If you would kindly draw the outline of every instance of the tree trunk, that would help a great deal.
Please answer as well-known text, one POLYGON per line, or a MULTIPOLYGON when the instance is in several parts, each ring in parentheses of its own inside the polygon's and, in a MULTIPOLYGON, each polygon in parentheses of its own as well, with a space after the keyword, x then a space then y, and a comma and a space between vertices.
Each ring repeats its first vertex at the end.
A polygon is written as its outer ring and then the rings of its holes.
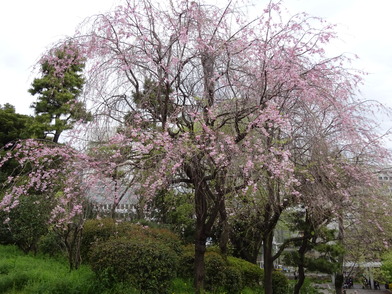
POLYGON ((203 188, 203 184, 201 182, 200 185, 195 185, 195 203, 196 221, 195 244, 195 264, 194 283, 197 294, 204 292, 204 288, 205 266, 204 257, 206 250, 206 243, 208 235, 208 229, 206 224, 207 220, 208 211, 207 198, 206 194, 203 188))
POLYGON ((227 255, 227 247, 229 236, 229 229, 227 217, 227 212, 225 206, 225 201, 223 200, 222 199, 221 204, 219 209, 220 219, 220 227, 222 231, 221 232, 220 236, 219 243, 221 253, 225 258, 227 255))
POLYGON ((53 142, 58 143, 61 133, 60 131, 56 130, 53 138, 53 142))
POLYGON ((81 223, 73 224, 68 224, 66 230, 57 232, 63 240, 67 253, 70 270, 74 270, 78 269, 81 263, 80 247, 83 228, 83 224, 81 223))
MULTIPOLYGON (((339 271, 335 274, 335 290, 336 294, 342 294, 343 292, 343 281, 344 283, 343 269, 344 257, 343 252, 338 258, 339 267, 339 271)), ((338 242, 342 245, 343 245, 344 237, 344 230, 343 217, 341 213, 338 218, 338 224, 339 228, 338 237, 338 242)))
POLYGON ((207 238, 205 232, 205 228, 203 223, 197 222, 196 226, 195 249, 195 275, 194 279, 195 287, 197 294, 205 292, 204 291, 205 266, 205 262, 204 258, 206 250, 206 242, 207 238))
POLYGON ((194 283, 197 294, 204 292, 205 266, 204 257, 206 250, 206 243, 207 239, 211 234, 211 230, 220 210, 221 205, 224 200, 224 194, 214 194, 210 189, 208 183, 204 180, 205 176, 201 170, 197 168, 199 165, 199 159, 195 157, 193 166, 186 166, 185 170, 189 178, 192 180, 194 188, 194 194, 196 221, 195 246, 195 270, 194 283))
POLYGON ((304 236, 304 238, 300 247, 298 251, 299 255, 298 270, 298 279, 296 284, 295 285, 294 290, 294 294, 299 294, 300 290, 304 283, 305 279, 305 253, 307 252, 308 248, 308 240, 306 236, 304 236))
POLYGON ((272 255, 273 257, 273 232, 272 230, 266 234, 265 235, 263 239, 263 251, 264 273, 264 293, 267 294, 271 294, 273 293, 272 284, 273 262, 272 255))

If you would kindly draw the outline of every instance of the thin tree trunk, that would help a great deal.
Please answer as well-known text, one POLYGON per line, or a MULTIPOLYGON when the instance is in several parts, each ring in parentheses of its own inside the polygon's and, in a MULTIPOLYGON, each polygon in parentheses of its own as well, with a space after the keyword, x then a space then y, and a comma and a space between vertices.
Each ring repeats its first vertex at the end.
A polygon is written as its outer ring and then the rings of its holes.
POLYGON ((204 258, 206 250, 206 245, 207 237, 206 237, 204 224, 202 223, 197 222, 196 228, 195 253, 195 275, 194 279, 196 292, 197 294, 205 292, 204 291, 205 266, 205 262, 204 258))
POLYGON ((61 132, 56 130, 54 135, 53 140, 54 143, 58 143, 60 135, 61 135, 61 132))
POLYGON ((273 293, 272 284, 273 262, 272 258, 273 254, 273 232, 272 230, 266 234, 263 239, 263 251, 264 273, 264 293, 267 294, 271 294, 273 293))
MULTIPOLYGON (((338 258, 338 262, 340 266, 338 271, 335 275, 335 288, 336 294, 342 294, 343 292, 343 284, 344 280, 343 271, 344 255, 342 253, 338 258)), ((344 237, 344 230, 343 217, 341 213, 338 218, 338 224, 339 228, 338 237, 338 242, 342 245, 343 245, 344 237)))
POLYGON ((227 247, 229 236, 229 229, 227 217, 227 212, 225 207, 225 203, 224 199, 222 199, 219 211, 220 217, 220 227, 222 231, 221 232, 219 243, 221 253, 225 258, 227 255, 227 247))
POLYGON ((208 235, 206 224, 208 211, 207 198, 205 191, 203 189, 203 185, 201 182, 199 185, 195 185, 195 203, 196 221, 195 244, 195 268, 194 283, 197 294, 204 292, 204 288, 205 266, 204 257, 206 250, 206 243, 208 235))
POLYGON ((298 272, 298 279, 296 284, 295 285, 294 290, 294 294, 299 294, 300 292, 300 290, 304 283, 305 279, 305 254, 308 249, 308 240, 305 236, 304 238, 298 252, 299 252, 298 272))

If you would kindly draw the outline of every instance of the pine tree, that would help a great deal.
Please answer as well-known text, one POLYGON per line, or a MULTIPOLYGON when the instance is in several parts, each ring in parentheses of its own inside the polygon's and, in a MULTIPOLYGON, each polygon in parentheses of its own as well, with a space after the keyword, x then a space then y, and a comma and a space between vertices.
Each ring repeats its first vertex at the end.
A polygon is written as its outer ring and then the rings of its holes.
POLYGON ((84 61, 77 50, 70 43, 59 48, 55 48, 42 58, 40 64, 42 77, 34 79, 32 86, 28 91, 33 95, 38 95, 37 101, 30 106, 35 110, 37 124, 45 133, 47 138, 53 136, 53 141, 58 142, 61 133, 65 130, 71 129, 76 121, 82 120, 85 121, 91 120, 91 116, 86 110, 83 102, 78 101, 78 97, 81 95, 85 81, 82 72, 85 66, 84 61))

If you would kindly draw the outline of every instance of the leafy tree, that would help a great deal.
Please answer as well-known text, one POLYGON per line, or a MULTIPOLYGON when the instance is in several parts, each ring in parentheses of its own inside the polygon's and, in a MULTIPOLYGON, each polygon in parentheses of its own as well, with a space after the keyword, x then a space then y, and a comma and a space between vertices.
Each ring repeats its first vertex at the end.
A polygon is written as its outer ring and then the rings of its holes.
MULTIPOLYGON (((10 149, 19 140, 33 137, 33 133, 31 127, 33 123, 33 117, 16 113, 14 107, 10 104, 6 104, 2 106, 0 104, 0 155, 3 157, 6 151, 4 149, 5 145, 9 143, 13 143, 12 146, 9 146, 5 149, 10 149)), ((16 162, 11 161, 3 165, 0 171, 0 184, 4 183, 9 175, 10 175, 14 172, 16 167, 16 162)))
POLYGON ((0 212, 1 224, 1 238, 3 243, 6 239, 6 244, 16 244, 23 252, 27 253, 31 251, 37 252, 37 245, 41 237, 47 233, 49 228, 48 226, 48 222, 52 208, 53 201, 49 201, 44 195, 28 195, 30 196, 20 197, 18 206, 13 209, 8 213, 0 212))
POLYGON ((33 95, 38 95, 38 100, 31 105, 35 112, 37 123, 37 127, 48 135, 53 135, 53 142, 58 142, 61 133, 65 130, 71 129, 76 121, 82 120, 85 121, 91 120, 91 116, 85 109, 84 103, 77 100, 81 94, 85 83, 82 73, 85 65, 82 57, 73 44, 71 43, 53 49, 45 56, 41 59, 40 64, 42 77, 34 79, 32 86, 28 91, 33 95), (57 62, 50 62, 55 58, 57 62))
POLYGON ((298 277, 294 289, 295 294, 299 293, 305 281, 305 270, 317 271, 329 274, 334 274, 337 270, 339 266, 337 260, 342 251, 340 245, 334 243, 336 240, 335 231, 326 227, 331 222, 330 214, 324 215, 321 218, 320 215, 313 215, 306 209, 295 208, 289 215, 290 220, 288 224, 293 233, 298 232, 298 236, 285 241, 290 243, 298 249, 287 252, 284 256, 284 263, 298 268, 298 277))
POLYGON ((0 148, 4 147, 7 143, 18 140, 22 139, 33 138, 42 138, 44 134, 36 134, 32 126, 35 119, 31 116, 15 113, 15 107, 8 103, 0 106, 0 148))
MULTIPOLYGON (((158 191, 180 183, 194 192, 196 223, 195 246, 195 284, 199 292, 203 287, 205 245, 218 218, 225 219, 227 199, 247 196, 251 199, 259 194, 262 199, 261 219, 265 274, 265 292, 271 294, 273 262, 277 257, 271 250, 276 226, 284 210, 305 201, 312 208, 325 201, 329 205, 334 202, 332 196, 324 199, 312 193, 301 194, 300 187, 302 178, 294 172, 298 162, 308 166, 316 135, 328 135, 327 145, 341 147, 347 155, 354 155, 346 161, 353 163, 357 154, 380 154, 381 149, 373 139, 374 135, 359 112, 363 110, 355 97, 355 90, 361 75, 341 66, 349 59, 344 55, 333 58, 326 57, 322 46, 335 36, 332 25, 327 25, 321 20, 298 14, 286 21, 282 21, 279 4, 271 2, 262 15, 253 21, 233 2, 223 8, 190 1, 181 1, 164 8, 147 0, 139 2, 129 0, 112 14, 98 16, 90 27, 88 22, 83 29, 89 33, 75 36, 87 53, 86 58, 91 65, 88 96, 92 97, 92 106, 109 119, 120 121, 127 115, 126 130, 115 139, 118 144, 129 147, 128 164, 133 167, 139 178, 139 193, 145 197, 154 197, 158 191)), ((329 168, 334 159, 323 161, 314 161, 329 178, 342 166, 347 174, 358 173, 359 166, 344 165, 343 160, 329 168)), ((336 185, 323 185, 334 193, 321 195, 348 195, 347 186, 339 186, 339 176, 334 176, 336 185)), ((308 179, 311 183, 315 179, 310 175, 308 179)))
POLYGON ((168 225, 172 231, 176 232, 183 239, 186 244, 192 243, 194 236, 195 221, 194 214, 193 195, 189 193, 170 191, 159 191, 149 205, 149 216, 154 220, 160 223, 168 225))
POLYGON ((384 277, 385 281, 392 281, 392 252, 390 251, 388 251, 384 253, 382 257, 382 264, 381 268, 382 276, 384 277))

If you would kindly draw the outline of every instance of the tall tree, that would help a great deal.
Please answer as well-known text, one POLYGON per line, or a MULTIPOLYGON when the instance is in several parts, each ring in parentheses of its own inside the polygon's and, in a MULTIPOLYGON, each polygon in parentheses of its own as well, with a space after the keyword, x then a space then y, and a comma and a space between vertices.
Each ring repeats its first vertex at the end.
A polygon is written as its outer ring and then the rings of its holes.
POLYGON ((49 51, 40 61, 40 66, 41 78, 35 78, 29 91, 33 95, 38 95, 38 99, 31 106, 34 110, 36 115, 37 125, 47 136, 51 136, 54 142, 58 142, 61 133, 65 130, 71 129, 76 121, 82 120, 86 121, 91 119, 90 115, 85 109, 84 103, 78 101, 78 97, 81 95, 85 81, 82 74, 85 65, 83 59, 78 51, 72 43, 68 43, 49 51))

